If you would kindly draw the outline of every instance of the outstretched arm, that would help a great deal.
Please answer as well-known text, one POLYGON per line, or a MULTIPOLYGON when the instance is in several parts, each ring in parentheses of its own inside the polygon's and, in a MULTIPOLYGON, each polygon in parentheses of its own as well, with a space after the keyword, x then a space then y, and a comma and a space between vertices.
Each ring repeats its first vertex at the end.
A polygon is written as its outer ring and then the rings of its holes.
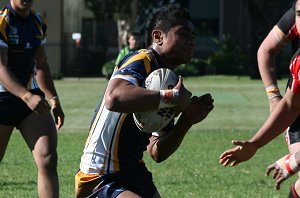
POLYGON ((296 119, 300 112, 300 94, 293 93, 288 89, 284 97, 273 111, 269 117, 263 125, 255 135, 248 141, 233 141, 233 144, 237 146, 224 152, 220 157, 219 163, 226 167, 229 163, 234 166, 244 161, 248 160, 256 153, 257 149, 261 148, 272 140, 280 134, 296 119))

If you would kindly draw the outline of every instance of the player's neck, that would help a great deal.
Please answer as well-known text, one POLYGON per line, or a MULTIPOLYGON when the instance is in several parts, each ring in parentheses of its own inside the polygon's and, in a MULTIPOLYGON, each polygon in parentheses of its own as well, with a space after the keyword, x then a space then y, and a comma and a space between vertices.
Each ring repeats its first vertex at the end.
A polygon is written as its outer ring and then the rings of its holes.
POLYGON ((30 12, 30 10, 19 10, 15 9, 15 12, 22 17, 26 18, 27 17, 29 16, 30 12))
POLYGON ((13 5, 11 5, 12 9, 20 16, 25 18, 29 16, 30 14, 30 9, 20 9, 17 7, 13 5))

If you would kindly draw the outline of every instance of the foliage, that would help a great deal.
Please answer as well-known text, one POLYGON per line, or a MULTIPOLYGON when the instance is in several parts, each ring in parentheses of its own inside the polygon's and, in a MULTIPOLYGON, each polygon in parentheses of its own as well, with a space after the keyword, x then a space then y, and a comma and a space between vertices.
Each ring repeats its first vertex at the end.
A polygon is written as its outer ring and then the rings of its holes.
POLYGON ((172 2, 176 2, 180 3, 185 6, 187 1, 183 0, 154 0, 156 1, 150 0, 109 0, 111 1, 103 0, 84 0, 87 9, 91 10, 97 20, 103 21, 107 19, 112 19, 116 21, 120 20, 124 20, 130 25, 129 29, 139 31, 143 31, 145 24, 145 22, 151 13, 157 8, 168 3, 172 2))
POLYGON ((275 24, 279 21, 280 17, 284 14, 286 10, 290 8, 294 0, 282 0, 272 1, 250 0, 241 1, 244 5, 243 16, 245 23, 241 25, 243 25, 243 39, 240 43, 243 47, 244 51, 247 52, 248 71, 252 79, 260 79, 257 63, 257 50, 260 45, 269 32, 275 24))
POLYGON ((201 59, 197 58, 193 58, 190 63, 180 65, 175 71, 178 75, 185 76, 194 76, 203 75, 204 73, 205 68, 207 65, 206 60, 201 59))
POLYGON ((96 19, 98 20, 102 20, 106 19, 113 18, 118 14, 121 17, 126 17, 128 16, 130 12, 127 12, 130 10, 131 0, 109 0, 111 1, 103 0, 86 0, 84 1, 87 8, 88 9, 89 9, 93 12, 96 19))
POLYGON ((117 60, 113 59, 111 60, 106 62, 102 67, 102 75, 107 79, 109 79, 111 76, 115 67, 115 61, 117 60))
POLYGON ((246 62, 244 53, 242 52, 240 48, 229 35, 224 35, 222 39, 218 40, 214 40, 219 47, 219 49, 214 53, 208 57, 207 61, 209 65, 216 67, 216 73, 219 74, 223 74, 238 75, 245 74, 246 62))
POLYGON ((56 72, 52 73, 52 78, 56 80, 61 80, 63 78, 63 74, 60 72, 56 72))

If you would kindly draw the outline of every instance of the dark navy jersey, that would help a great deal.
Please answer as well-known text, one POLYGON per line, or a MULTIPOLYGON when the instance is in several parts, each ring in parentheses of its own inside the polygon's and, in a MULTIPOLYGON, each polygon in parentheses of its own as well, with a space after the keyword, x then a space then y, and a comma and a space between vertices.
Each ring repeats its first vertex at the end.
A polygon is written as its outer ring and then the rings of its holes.
MULTIPOLYGON (((37 84, 33 78, 35 62, 35 56, 37 48, 45 42, 47 25, 44 20, 39 13, 32 11, 29 16, 25 18, 20 16, 13 10, 11 6, 8 6, 3 8, 0 12, 0 47, 6 47, 7 51, 8 59, 7 66, 10 70, 17 78, 21 84, 29 89, 37 88, 37 84)), ((1 84, 0 91, 5 91, 5 88, 1 84)))

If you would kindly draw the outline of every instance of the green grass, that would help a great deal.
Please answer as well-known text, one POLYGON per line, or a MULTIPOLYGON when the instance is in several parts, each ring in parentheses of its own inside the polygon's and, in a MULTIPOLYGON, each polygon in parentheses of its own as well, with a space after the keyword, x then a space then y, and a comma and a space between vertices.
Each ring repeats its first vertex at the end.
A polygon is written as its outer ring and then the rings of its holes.
MULTIPOLYGON (((236 167, 223 167, 218 164, 218 157, 225 149, 230 148, 232 139, 246 139, 252 136, 268 116, 268 104, 261 81, 254 81, 244 78, 218 76, 210 77, 188 78, 184 79, 185 86, 192 91, 194 95, 198 95, 210 92, 215 100, 215 108, 204 122, 194 125, 186 137, 179 150, 166 161, 159 164, 153 162, 145 153, 145 158, 148 168, 152 171, 155 182, 163 198, 183 198, 232 197, 236 198, 245 197, 287 197, 290 185, 296 178, 296 176, 283 183, 281 191, 275 191, 272 178, 263 176, 266 166, 281 157, 288 152, 282 135, 259 151, 252 160, 236 167)), ((78 168, 90 121, 97 103, 104 90, 107 81, 103 79, 67 79, 59 81, 55 81, 66 116, 65 126, 59 131, 58 153, 59 157, 58 168, 60 180, 60 194, 62 198, 74 198, 74 175, 78 168)), ((17 130, 12 136, 5 156, 0 165, 0 197, 37 197, 36 180, 36 169, 30 152, 17 130)), ((284 87, 285 79, 280 83, 284 87)))

